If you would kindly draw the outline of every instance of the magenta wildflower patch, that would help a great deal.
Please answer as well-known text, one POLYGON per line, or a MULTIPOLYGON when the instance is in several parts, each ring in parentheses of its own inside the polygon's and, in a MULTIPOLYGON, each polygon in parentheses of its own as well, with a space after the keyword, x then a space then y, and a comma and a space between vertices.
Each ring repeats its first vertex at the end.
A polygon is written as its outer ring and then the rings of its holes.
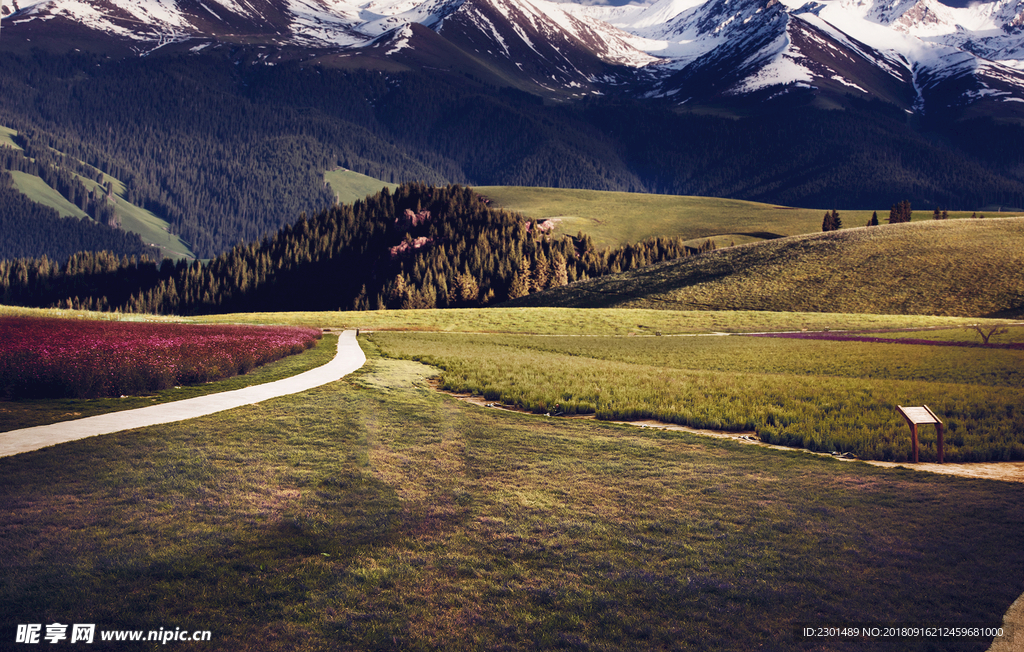
POLYGON ((136 323, 20 317, 1 317, 0 322, 0 396, 11 398, 88 398, 142 394, 179 385, 203 383, 245 373, 253 368, 312 347, 321 335, 320 330, 307 328, 136 323))

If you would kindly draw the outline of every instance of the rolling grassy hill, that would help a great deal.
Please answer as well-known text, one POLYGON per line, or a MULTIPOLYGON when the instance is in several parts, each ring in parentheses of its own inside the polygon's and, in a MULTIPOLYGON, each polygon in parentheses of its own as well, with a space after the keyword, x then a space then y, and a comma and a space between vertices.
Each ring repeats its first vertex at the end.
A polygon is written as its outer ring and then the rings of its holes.
POLYGON ((934 221, 863 228, 799 236, 730 248, 546 291, 508 302, 509 306, 612 307, 657 308, 681 310, 754 310, 976 316, 1024 316, 1024 217, 977 220, 934 221))
MULTIPOLYGON (((820 231, 825 209, 787 207, 748 201, 703 197, 549 188, 498 186, 480 186, 473 189, 492 201, 493 206, 516 211, 532 218, 557 220, 554 232, 572 236, 581 231, 589 235, 597 246, 617 246, 651 237, 677 235, 697 242, 711 238, 719 248, 820 231)), ((839 210, 845 228, 864 226, 871 218, 873 211, 877 211, 880 223, 888 219, 889 207, 864 210, 839 210)), ((913 221, 932 220, 932 211, 915 211, 913 221)), ((950 212, 950 218, 968 218, 972 212, 950 212)), ((1009 216, 1013 213, 987 213, 991 216, 1009 216)))

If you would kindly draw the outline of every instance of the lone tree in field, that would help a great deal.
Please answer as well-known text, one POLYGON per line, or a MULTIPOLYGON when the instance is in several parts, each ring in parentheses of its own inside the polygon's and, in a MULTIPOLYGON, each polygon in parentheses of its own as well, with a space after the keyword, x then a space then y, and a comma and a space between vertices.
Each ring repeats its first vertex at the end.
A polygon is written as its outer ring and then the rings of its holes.
POLYGON ((827 211, 825 214, 822 225, 822 230, 823 232, 839 230, 841 227, 841 220, 837 211, 834 209, 831 211, 827 211))
POLYGON ((937 206, 933 212, 933 220, 943 220, 948 219, 948 210, 940 210, 937 206))
POLYGON ((987 346, 991 337, 1003 334, 1009 332, 1007 328, 1000 325, 984 327, 975 323, 969 327, 977 331, 983 340, 983 344, 987 346))
POLYGON ((912 213, 911 204, 907 199, 892 206, 890 212, 889 222, 890 224, 910 222, 912 213))
POLYGON ((872 217, 866 226, 879 226, 877 211, 873 211, 872 217))

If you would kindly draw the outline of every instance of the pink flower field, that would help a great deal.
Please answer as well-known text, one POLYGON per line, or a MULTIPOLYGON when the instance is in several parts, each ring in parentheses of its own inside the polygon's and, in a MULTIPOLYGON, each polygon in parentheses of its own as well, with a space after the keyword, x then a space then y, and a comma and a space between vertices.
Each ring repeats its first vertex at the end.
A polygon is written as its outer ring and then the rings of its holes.
POLYGON ((245 373, 253 368, 312 347, 321 336, 320 330, 308 328, 137 323, 21 317, 0 317, 0 398, 88 398, 143 394, 179 385, 203 383, 245 373))

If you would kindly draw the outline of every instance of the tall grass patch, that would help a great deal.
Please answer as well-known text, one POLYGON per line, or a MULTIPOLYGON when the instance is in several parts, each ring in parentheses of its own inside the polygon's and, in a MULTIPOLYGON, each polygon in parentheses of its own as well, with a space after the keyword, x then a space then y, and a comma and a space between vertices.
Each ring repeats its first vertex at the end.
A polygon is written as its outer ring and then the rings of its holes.
MULTIPOLYGON (((945 460, 952 461, 1024 460, 1024 400, 1018 388, 1024 383, 1024 352, 913 345, 727 337, 593 338, 377 333, 372 338, 389 355, 415 359, 441 368, 442 389, 475 394, 537 413, 595 414, 598 419, 630 420, 653 419, 699 428, 755 432, 763 441, 821 451, 849 452, 866 459, 905 461, 912 455, 909 433, 895 406, 927 404, 946 422, 945 460)), ((922 436, 921 460, 936 458, 937 440, 927 432, 922 436)))

